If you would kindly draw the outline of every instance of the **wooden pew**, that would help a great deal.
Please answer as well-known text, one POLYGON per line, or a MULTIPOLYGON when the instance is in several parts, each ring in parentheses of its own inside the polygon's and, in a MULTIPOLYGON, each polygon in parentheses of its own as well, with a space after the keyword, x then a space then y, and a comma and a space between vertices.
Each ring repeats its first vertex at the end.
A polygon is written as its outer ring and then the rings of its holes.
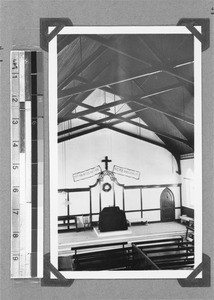
POLYGON ((116 243, 111 243, 99 245, 93 245, 73 247, 70 249, 75 252, 72 257, 73 259, 73 269, 76 270, 81 271, 85 270, 89 271, 96 270, 112 270, 127 269, 129 265, 130 247, 125 247, 127 244, 127 242, 120 242, 116 243))
MULTIPOLYGON (((138 251, 138 255, 137 260, 138 258, 139 269, 144 270, 150 269, 154 269, 156 265, 156 267, 160 269, 173 269, 192 268, 194 265, 194 247, 191 242, 185 241, 181 238, 174 238, 170 239, 166 239, 146 241, 132 243, 134 251, 138 251)), ((136 270, 136 259, 133 254, 133 264, 136 270)))
POLYGON ((166 238, 158 239, 151 240, 137 241, 133 243, 136 245, 141 245, 150 244, 148 245, 160 243, 175 242, 183 242, 183 237, 179 236, 177 237, 166 238))
POLYGON ((132 270, 158 270, 160 269, 145 253, 134 244, 132 244, 132 270))
POLYGON ((152 270, 171 269, 192 268, 194 265, 194 246, 189 241, 183 241, 183 237, 178 237, 174 238, 170 238, 145 241, 139 241, 132 243, 131 248, 127 242, 121 242, 98 245, 91 245, 72 247, 71 250, 73 252, 72 259, 72 266, 73 270, 83 271, 84 270, 88 271, 97 270, 152 270))

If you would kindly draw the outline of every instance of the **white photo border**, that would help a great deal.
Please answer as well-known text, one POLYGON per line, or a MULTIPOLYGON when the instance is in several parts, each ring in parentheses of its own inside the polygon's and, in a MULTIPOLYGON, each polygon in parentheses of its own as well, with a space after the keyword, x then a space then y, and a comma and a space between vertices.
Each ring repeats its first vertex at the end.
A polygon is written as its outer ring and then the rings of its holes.
MULTIPOLYGON (((57 125, 57 34, 49 43, 49 55, 48 59, 49 65, 48 69, 49 75, 49 165, 49 172, 50 176, 49 180, 50 200, 50 261, 53 266, 58 269, 58 234, 57 221, 58 177, 56 170, 58 167, 57 125)), ((194 143, 195 153, 194 158, 195 194, 195 199, 197 199, 195 207, 195 269, 202 261, 202 101, 201 78, 201 60, 202 46, 200 41, 194 36, 194 118, 195 122, 194 133, 194 143)), ((61 271, 61 274, 67 279, 177 279, 186 278, 191 274, 193 270, 172 270, 144 271, 139 270, 135 271, 61 271)), ((65 26, 58 34, 119 34, 193 34, 184 26, 65 26)), ((200 33, 201 31, 201 26, 194 26, 200 33)), ((49 27, 49 33, 56 27, 49 27)), ((196 278, 202 278, 201 272, 196 278)))

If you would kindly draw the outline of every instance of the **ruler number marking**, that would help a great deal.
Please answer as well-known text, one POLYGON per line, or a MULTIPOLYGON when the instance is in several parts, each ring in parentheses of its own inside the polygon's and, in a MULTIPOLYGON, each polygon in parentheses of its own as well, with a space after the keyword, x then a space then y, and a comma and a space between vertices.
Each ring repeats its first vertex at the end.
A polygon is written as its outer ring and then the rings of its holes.
POLYGON ((17 118, 16 120, 15 117, 12 121, 12 122, 13 125, 17 125, 19 123, 19 119, 17 118))
POLYGON ((18 233, 14 233, 13 236, 13 238, 18 238, 19 236, 19 234, 18 233))
POLYGON ((18 97, 16 96, 12 96, 12 102, 18 102, 18 97))
POLYGON ((13 70, 18 69, 18 63, 16 58, 14 58, 12 64, 12 68, 13 70))

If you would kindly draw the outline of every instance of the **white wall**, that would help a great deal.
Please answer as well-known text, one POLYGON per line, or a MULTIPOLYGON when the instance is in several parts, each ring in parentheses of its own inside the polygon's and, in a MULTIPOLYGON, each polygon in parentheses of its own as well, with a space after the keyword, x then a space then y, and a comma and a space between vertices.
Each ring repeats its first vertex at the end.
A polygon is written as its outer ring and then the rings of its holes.
POLYGON ((194 159, 187 159, 185 160, 181 160, 182 181, 182 205, 189 208, 194 208, 194 159))
MULTIPOLYGON (((96 176, 88 179, 75 182, 73 180, 73 174, 99 165, 104 171, 104 165, 101 161, 107 155, 112 161, 109 165, 109 170, 112 170, 114 165, 116 165, 139 171, 141 175, 139 180, 134 179, 118 175, 116 177, 121 184, 128 185, 172 184, 180 183, 180 176, 176 173, 177 169, 177 164, 171 153, 163 148, 150 144, 122 134, 111 131, 106 129, 71 140, 59 144, 58 148, 59 184, 59 188, 68 188, 87 187, 94 184, 97 178, 96 176)), ((153 189, 153 191, 145 192, 143 198, 148 208, 157 207, 159 202, 159 197, 163 189, 159 191, 153 189)), ((137 209, 133 200, 126 204, 126 209, 137 209)), ((175 196, 176 207, 180 200, 180 195, 177 191, 177 187, 173 192, 175 196)), ((157 220, 157 212, 153 218, 157 220)), ((132 199, 135 192, 132 190, 132 199)), ((128 197, 128 192, 127 190, 125 196, 128 197)), ((107 192, 105 196, 109 194, 107 192)))

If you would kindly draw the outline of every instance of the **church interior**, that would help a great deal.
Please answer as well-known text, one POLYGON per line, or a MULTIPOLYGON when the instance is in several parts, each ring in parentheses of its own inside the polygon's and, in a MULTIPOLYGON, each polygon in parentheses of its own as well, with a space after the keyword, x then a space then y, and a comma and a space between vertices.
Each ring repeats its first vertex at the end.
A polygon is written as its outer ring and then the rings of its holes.
POLYGON ((113 34, 109 35, 57 35, 58 85, 58 252, 59 270, 89 271, 108 270, 176 270, 194 268, 194 99, 194 42, 191 34, 113 34))

